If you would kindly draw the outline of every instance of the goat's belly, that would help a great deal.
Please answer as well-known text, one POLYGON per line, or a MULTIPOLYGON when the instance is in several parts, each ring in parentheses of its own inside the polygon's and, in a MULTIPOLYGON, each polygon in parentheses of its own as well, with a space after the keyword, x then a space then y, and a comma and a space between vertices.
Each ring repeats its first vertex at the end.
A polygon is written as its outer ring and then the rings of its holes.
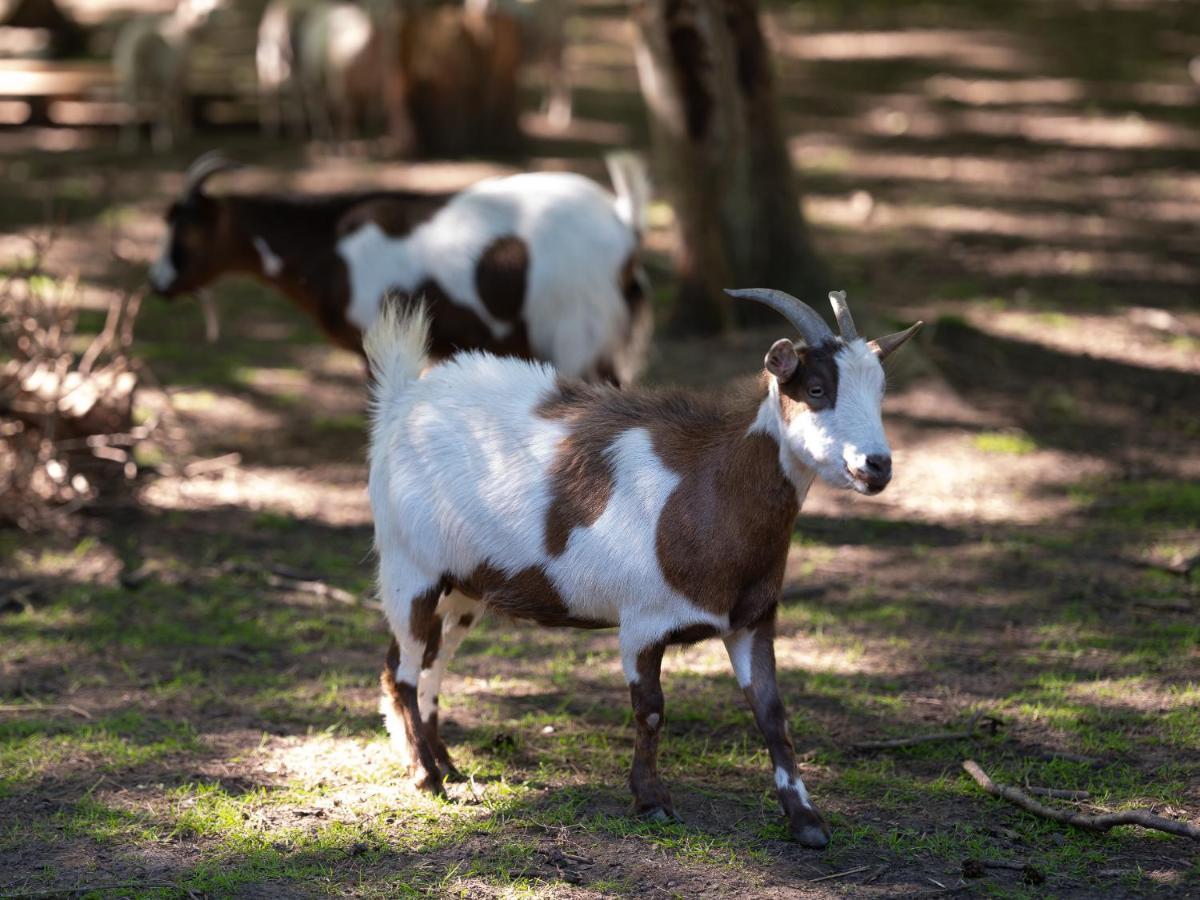
POLYGON ((464 593, 480 600, 490 609, 499 613, 533 621, 546 626, 562 626, 586 628, 600 628, 613 627, 620 623, 617 607, 603 608, 590 603, 585 609, 568 602, 543 567, 535 565, 510 573, 486 563, 479 566, 466 577, 458 580, 456 586, 464 593))

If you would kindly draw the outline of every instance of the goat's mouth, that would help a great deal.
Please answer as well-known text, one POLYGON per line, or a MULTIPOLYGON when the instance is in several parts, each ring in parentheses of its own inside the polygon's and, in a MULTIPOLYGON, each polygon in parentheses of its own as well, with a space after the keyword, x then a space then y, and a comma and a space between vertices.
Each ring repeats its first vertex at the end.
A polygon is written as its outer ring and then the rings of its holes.
POLYGON ((848 487, 861 494, 868 496, 875 496, 882 492, 887 486, 890 481, 890 476, 885 479, 872 479, 864 477, 852 471, 848 465, 844 464, 844 473, 849 483, 848 487))

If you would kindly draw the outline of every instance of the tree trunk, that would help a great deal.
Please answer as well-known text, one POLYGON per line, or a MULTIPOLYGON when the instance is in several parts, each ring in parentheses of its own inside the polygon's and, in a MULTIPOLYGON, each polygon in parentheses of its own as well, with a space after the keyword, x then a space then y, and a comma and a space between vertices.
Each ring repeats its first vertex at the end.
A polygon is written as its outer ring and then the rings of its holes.
POLYGON ((733 309, 722 287, 770 287, 811 298, 828 289, 825 271, 811 249, 799 203, 799 193, 779 121, 768 49, 759 22, 757 0, 638 0, 635 10, 638 33, 637 61, 640 82, 650 115, 659 171, 679 224, 679 249, 676 262, 681 285, 671 324, 684 330, 716 331, 755 317, 756 309, 748 305, 733 309))

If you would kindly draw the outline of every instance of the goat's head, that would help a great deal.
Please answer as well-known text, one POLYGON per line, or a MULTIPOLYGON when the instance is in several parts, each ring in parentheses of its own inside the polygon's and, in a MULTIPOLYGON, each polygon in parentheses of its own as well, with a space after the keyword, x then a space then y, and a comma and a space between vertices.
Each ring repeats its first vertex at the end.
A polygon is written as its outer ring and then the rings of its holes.
POLYGON ((904 331, 869 341, 859 338, 843 291, 829 294, 841 333, 838 337, 811 307, 786 293, 764 289, 729 291, 732 296, 760 301, 781 313, 800 332, 800 341, 783 338, 773 344, 764 358, 773 397, 778 397, 779 432, 791 452, 829 484, 867 494, 880 493, 891 480, 891 454, 882 425, 881 410, 885 381, 881 362, 916 333, 923 323, 918 322, 904 331))
POLYGON ((148 276, 151 287, 164 297, 171 298, 203 288, 221 274, 219 244, 223 223, 220 203, 205 193, 205 183, 216 174, 241 166, 213 151, 199 157, 187 171, 183 192, 171 205, 166 214, 166 230, 158 256, 149 268, 148 276))

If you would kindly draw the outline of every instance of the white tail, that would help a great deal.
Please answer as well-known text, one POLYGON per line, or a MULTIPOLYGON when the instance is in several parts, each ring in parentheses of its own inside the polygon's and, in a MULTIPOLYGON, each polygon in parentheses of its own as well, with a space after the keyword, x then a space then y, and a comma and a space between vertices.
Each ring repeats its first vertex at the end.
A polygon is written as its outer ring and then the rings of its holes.
POLYGON ((618 215, 626 225, 641 235, 645 232, 652 190, 647 166, 642 156, 629 150, 607 154, 605 160, 617 199, 616 210, 618 215))
POLYGON ((424 304, 403 308, 385 298, 380 314, 364 335, 363 345, 373 380, 372 394, 374 425, 387 420, 399 395, 411 381, 417 379, 428 364, 430 320, 424 304))

